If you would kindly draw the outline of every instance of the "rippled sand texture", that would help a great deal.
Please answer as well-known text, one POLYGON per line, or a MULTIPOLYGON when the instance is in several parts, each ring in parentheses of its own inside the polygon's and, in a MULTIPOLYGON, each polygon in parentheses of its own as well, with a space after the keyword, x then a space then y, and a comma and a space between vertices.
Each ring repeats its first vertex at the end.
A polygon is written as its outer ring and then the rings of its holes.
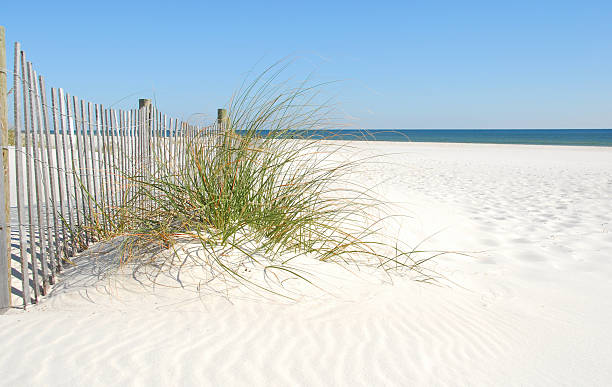
MULTIPOLYGON (((50 297, 26 312, 14 310, 0 317, 0 374, 4 385, 348 385, 612 385, 612 148, 500 145, 377 143, 357 143, 357 151, 362 155, 387 153, 379 163, 360 171, 358 178, 372 183, 397 214, 408 215, 391 231, 412 244, 431 236, 423 245, 427 249, 471 252, 469 257, 456 254, 439 257, 431 267, 448 278, 439 286, 421 284, 405 278, 394 278, 392 284, 366 272, 357 276, 331 270, 325 281, 333 295, 307 297, 295 303, 202 291, 199 295, 186 290, 142 288, 130 275, 98 276, 104 272, 104 257, 113 253, 112 246, 83 255, 80 266, 69 271, 50 297)), ((326 265, 316 269, 325 273, 326 265)))

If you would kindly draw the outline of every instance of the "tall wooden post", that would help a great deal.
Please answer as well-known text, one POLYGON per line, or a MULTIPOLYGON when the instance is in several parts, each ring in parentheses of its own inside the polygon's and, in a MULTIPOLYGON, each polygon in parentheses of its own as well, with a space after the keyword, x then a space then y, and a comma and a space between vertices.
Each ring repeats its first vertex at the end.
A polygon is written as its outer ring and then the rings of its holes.
MULTIPOLYGON (((150 176, 150 153, 149 153, 151 126, 150 114, 151 110, 151 99, 141 99, 139 101, 139 114, 138 114, 140 121, 138 125, 139 135, 139 147, 138 151, 135 155, 140 165, 139 169, 139 173, 143 178, 148 179, 150 176)), ((149 203, 140 195, 139 204, 142 209, 149 203)))
MULTIPOLYGON (((141 120, 139 125, 141 132, 141 152, 140 158, 147 157, 149 156, 149 152, 151 128, 152 121, 151 120, 151 99, 144 99, 140 98, 139 101, 139 116, 141 120)), ((149 162, 147 160, 146 165, 148 166, 149 162)))
MULTIPOLYGON (((149 114, 151 107, 151 99, 145 99, 141 98, 139 101, 139 108, 141 120, 139 124, 141 130, 145 133, 149 133, 151 128, 150 125, 151 123, 149 114)), ((147 138, 149 137, 144 137, 147 138)))
POLYGON ((151 99, 139 99, 139 109, 145 108, 146 107, 150 107, 151 105, 151 99))
POLYGON ((227 124, 227 110, 221 108, 217 110, 217 122, 219 125, 219 126, 223 128, 223 125, 227 124))
MULTIPOLYGON (((0 25, 0 146, 2 150, 2 158, 0 165, 3 173, 0 184, 0 226, 0 267, 0 312, 4 311, 11 306, 11 266, 10 231, 9 227, 10 221, 10 197, 8 159, 8 113, 7 90, 7 72, 5 28, 0 25)), ((16 137, 21 133, 15 133, 16 137)))

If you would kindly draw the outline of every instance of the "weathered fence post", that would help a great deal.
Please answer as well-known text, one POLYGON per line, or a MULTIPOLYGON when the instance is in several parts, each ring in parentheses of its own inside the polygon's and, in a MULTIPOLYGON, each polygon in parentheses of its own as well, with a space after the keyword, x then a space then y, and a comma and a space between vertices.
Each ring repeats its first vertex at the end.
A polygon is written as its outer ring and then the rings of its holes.
MULTIPOLYGON (((141 99, 143 98, 139 99, 139 109, 141 113, 146 112, 151 106, 151 99, 141 99)), ((141 120, 140 125, 142 125, 143 129, 147 124, 151 124, 150 123, 148 115, 145 119, 144 115, 141 115, 141 120)))
POLYGON ((217 111, 217 122, 219 125, 219 126, 223 128, 226 123, 227 125, 227 110, 225 109, 219 108, 217 111))
POLYGON ((0 146, 2 150, 2 156, 0 160, 0 168, 4 174, 0 178, 0 284, 0 313, 6 311, 11 305, 11 250, 9 225, 10 221, 10 196, 8 162, 8 113, 7 90, 7 72, 5 28, 0 25, 0 146))
MULTIPOLYGON (((150 114, 151 104, 151 99, 139 99, 139 112, 140 122, 137 124, 141 131, 141 135, 150 132, 151 126, 150 114)), ((143 137, 141 138, 144 142, 144 139, 149 137, 143 137)))
POLYGON ((139 109, 141 109, 145 107, 149 107, 151 104, 151 99, 139 99, 139 109))
POLYGON ((143 141, 147 141, 141 145, 143 145, 145 151, 149 149, 148 146, 149 136, 151 132, 152 125, 151 114, 151 99, 139 99, 139 108, 141 120, 140 125, 141 130, 143 135, 144 133, 143 141))
MULTIPOLYGON (((139 173, 142 179, 146 179, 150 176, 149 171, 150 166, 149 153, 149 145, 150 140, 149 137, 151 130, 151 122, 150 118, 151 106, 151 99, 139 99, 139 109, 138 116, 140 121, 137 126, 139 132, 138 139, 139 144, 136 155, 139 165, 139 173)), ((148 203, 146 199, 139 195, 139 204, 141 209, 145 208, 148 203)))

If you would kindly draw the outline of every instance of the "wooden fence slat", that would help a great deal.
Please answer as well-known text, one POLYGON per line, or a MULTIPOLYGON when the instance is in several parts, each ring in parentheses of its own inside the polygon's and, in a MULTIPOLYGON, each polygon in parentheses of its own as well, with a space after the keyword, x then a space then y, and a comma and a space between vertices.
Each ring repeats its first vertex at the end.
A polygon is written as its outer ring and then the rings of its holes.
POLYGON ((91 192, 90 192, 92 203, 92 210, 93 212, 91 221, 96 231, 94 242, 99 240, 98 232, 99 220, 99 212, 96 186, 98 175, 96 169, 97 165, 96 161, 95 144, 95 114, 93 110, 93 103, 87 101, 87 120, 88 142, 87 146, 89 147, 88 154, 89 156, 88 167, 91 177, 91 192))
POLYGON ((131 163, 130 159, 131 151, 130 145, 131 137, 132 117, 132 113, 131 109, 125 110, 125 129, 124 133, 125 137, 124 156, 124 164, 125 168, 124 172, 125 176, 125 189, 126 193, 124 205, 128 205, 131 198, 131 163))
POLYGON ((0 289, 0 314, 5 312, 12 304, 12 280, 11 267, 12 265, 10 233, 10 206, 8 140, 9 135, 8 120, 8 76, 6 52, 5 28, 0 25, 0 138, 0 170, 2 173, 0 185, 0 210, 3 212, 0 215, 0 289))
POLYGON ((183 134, 183 122, 177 119, 176 118, 175 123, 177 135, 177 141, 175 149, 176 151, 176 156, 175 161, 176 169, 177 171, 181 170, 182 161, 183 155, 182 151, 183 139, 184 139, 183 134))
POLYGON ((190 150, 191 141, 191 125, 187 123, 185 123, 186 136, 185 137, 185 154, 184 165, 187 165, 188 158, 188 154, 190 150))
POLYGON ((179 164, 181 169, 183 168, 186 155, 186 151, 185 147, 186 141, 186 125, 185 123, 181 121, 180 124, 180 142, 181 140, 180 149, 180 160, 179 164))
MULTIPOLYGON (((163 114, 156 107, 157 134, 157 138, 156 161, 157 179, 161 178, 165 166, 164 161, 164 154, 163 150, 164 146, 163 137, 163 120, 162 122, 163 114)), ((158 195, 160 191, 158 189, 157 194, 158 195)))
POLYGON ((187 122, 184 124, 185 128, 184 148, 184 160, 183 165, 187 165, 187 160, 189 149, 190 141, 190 136, 191 132, 190 130, 190 126, 187 122))
POLYGON ((179 150, 179 161, 178 159, 179 169, 181 169, 181 171, 183 167, 183 163, 185 155, 184 149, 185 141, 185 125, 181 120, 179 123, 180 127, 179 142, 180 140, 178 152, 179 150))
MULTIPOLYGON (((76 148, 76 141, 75 136, 76 127, 75 112, 71 108, 70 97, 69 93, 65 93, 66 114, 67 114, 69 148, 70 154, 70 163, 71 167, 70 171, 70 175, 72 186, 74 193, 73 202, 74 200, 75 215, 74 217, 75 221, 72 230, 74 244, 73 249, 76 253, 81 250, 81 235, 83 224, 80 189, 78 162, 78 154, 76 148)), ((68 210, 72 213, 72 208, 68 210)))
MULTIPOLYGON (((157 177, 158 167, 157 157, 158 147, 158 139, 157 135, 158 129, 157 114, 157 110, 153 104, 151 107, 151 134, 149 146, 150 151, 149 158, 151 174, 151 181, 157 177)), ((153 205, 153 201, 151 197, 149 199, 149 209, 151 210, 153 205)), ((154 187, 151 187, 151 195, 155 195, 156 191, 154 187)))
POLYGON ((33 195, 34 189, 32 179, 32 165, 33 161, 32 156, 31 137, 33 124, 32 91, 30 85, 30 75, 28 70, 28 66, 25 60, 25 54, 22 55, 22 71, 24 83, 23 92, 24 90, 24 99, 28 100, 24 104, 24 116, 26 116, 25 135, 26 163, 26 177, 28 200, 28 217, 29 227, 30 261, 32 266, 34 294, 34 299, 37 304, 40 297, 40 287, 37 258, 36 249, 36 245, 35 223, 33 210, 34 204, 34 199, 33 195))
POLYGON ((155 148, 154 152, 155 152, 154 158, 155 174, 156 178, 159 178, 162 165, 162 147, 163 147, 161 135, 161 128, 162 124, 161 119, 161 114, 158 108, 156 106, 155 111, 155 124, 156 128, 155 133, 156 137, 155 148))
POLYGON ((136 109, 130 109, 130 126, 128 143, 129 143, 128 147, 129 151, 128 157, 129 165, 128 169, 129 173, 130 195, 131 195, 130 200, 134 200, 135 196, 135 187, 136 165, 136 135, 137 131, 136 127, 138 118, 136 109))
POLYGON ((168 132, 169 130, 168 137, 168 170, 170 174, 172 173, 173 169, 172 170, 173 158, 174 136, 173 125, 173 121, 171 117, 168 122, 168 132))
POLYGON ((91 181, 92 185, 90 193, 92 196, 95 203, 94 204, 93 210, 95 214, 91 221, 95 223, 96 228, 98 228, 100 220, 97 214, 99 210, 98 206, 99 202, 98 193, 98 180, 100 175, 97 171, 97 167, 95 145, 95 123, 94 125, 95 116, 92 103, 88 101, 87 106, 88 123, 89 143, 89 169, 91 176, 91 181))
MULTIPOLYGON (((150 177, 150 145, 151 123, 150 114, 151 116, 151 106, 149 105, 144 108, 143 135, 142 145, 143 149, 142 154, 144 173, 143 173, 145 181, 148 181, 150 177)), ((148 209, 149 203, 148 198, 144 197, 144 206, 145 210, 148 209)))
POLYGON ((92 185, 94 201, 95 217, 93 220, 96 222, 97 236, 97 240, 101 239, 99 233, 102 219, 101 218, 101 212, 99 190, 99 184, 100 174, 98 160, 98 155, 99 155, 97 143, 97 115, 95 103, 88 102, 88 109, 89 124, 90 136, 90 156, 91 158, 90 162, 92 177, 92 185))
POLYGON ((54 127, 54 133, 56 161, 58 188, 58 194, 59 200, 55 203, 59 203, 59 206, 55 212, 57 220, 62 231, 61 235, 62 235, 61 241, 58 247, 58 269, 61 270, 63 266, 64 260, 67 257, 66 244, 68 240, 68 232, 66 226, 66 217, 65 205, 64 203, 66 194, 65 183, 65 168, 62 167, 63 152, 60 147, 61 139, 61 119, 59 115, 59 108, 58 103, 57 90, 52 87, 51 91, 52 107, 54 127))
POLYGON ((72 202, 74 202, 74 200, 71 196, 73 188, 73 178, 71 158, 70 146, 70 142, 69 138, 70 134, 70 126, 66 102, 66 95, 61 87, 58 91, 59 103, 58 103, 62 126, 62 138, 63 160, 63 170, 64 180, 66 184, 65 188, 66 210, 66 216, 65 221, 68 225, 69 240, 65 240, 66 246, 66 251, 69 256, 74 256, 76 249, 76 237, 74 233, 75 226, 77 221, 74 218, 72 202))
POLYGON ((127 205, 128 196, 129 188, 128 172, 129 168, 128 154, 129 150, 128 148, 129 144, 129 137, 128 137, 130 122, 130 113, 128 109, 123 112, 124 119, 123 120, 124 124, 123 135, 124 135, 123 142, 123 158, 122 156, 123 163, 124 185, 124 201, 123 206, 127 205))
POLYGON ((93 215, 91 197, 90 199, 91 191, 91 177, 88 165, 88 138, 87 121, 85 103, 81 98, 79 101, 79 109, 80 125, 78 129, 80 134, 80 142, 79 147, 80 153, 79 157, 82 163, 81 173, 82 179, 82 189, 81 189, 83 196, 85 211, 84 210, 86 232, 85 233, 88 246, 92 241, 91 233, 92 215, 93 215))
MULTIPOLYGON (((149 158, 151 178, 155 178, 156 174, 156 162, 157 134, 157 130, 156 109, 154 105, 151 106, 150 121, 150 128, 149 151, 149 158)), ((148 205, 151 205, 150 201, 148 205)))
POLYGON ((115 177, 115 199, 117 208, 121 208, 121 199, 122 183, 120 155, 120 131, 121 125, 120 116, 120 111, 113 109, 113 144, 114 169, 115 177))
MULTIPOLYGON (((79 110, 80 124, 77 128, 77 138, 79 154, 79 162, 81 173, 81 193, 83 201, 83 212, 86 244, 91 243, 91 231, 89 227, 91 223, 92 215, 92 205, 90 197, 91 191, 91 185, 89 169, 87 163, 88 154, 87 149, 87 132, 85 124, 86 120, 85 111, 85 104, 83 100, 79 100, 77 97, 73 97, 73 102, 80 105, 79 110)), ((75 114, 76 112, 76 106, 75 107, 75 114)))
POLYGON ((165 174, 168 175, 168 168, 169 164, 168 151, 169 144, 168 140, 169 138, 168 134, 167 119, 167 115, 163 113, 162 120, 162 128, 163 150, 163 164, 165 167, 165 174))
POLYGON ((49 282, 52 285, 55 281, 55 274, 57 255, 55 247, 56 244, 54 232, 55 228, 52 219, 55 212, 55 202, 51 200, 50 185, 51 183, 50 178, 53 171, 50 171, 50 151, 51 147, 49 141, 49 123, 47 111, 44 81, 43 76, 38 76, 37 88, 39 108, 39 114, 41 118, 39 129, 40 141, 39 141, 42 172, 42 180, 44 203, 46 245, 48 250, 49 282))
POLYGON ((109 225, 111 228, 112 216, 112 208, 110 180, 111 179, 110 174, 109 149, 107 127, 108 129, 108 111, 101 106, 100 106, 102 113, 102 133, 103 149, 104 167, 104 171, 103 175, 105 182, 105 196, 107 208, 106 212, 109 225))
MULTIPOLYGON (((4 210, 0 215, 0 294, 0 313, 4 313, 12 304, 11 267, 11 257, 10 234, 8 231, 8 227, 10 223, 9 215, 4 210)), ((5 184, 4 175, 0 179, 0 209, 4 209, 5 207, 6 196, 4 195, 5 191, 5 184)), ((4 172, 4 162, 3 157, 0 157, 0 170, 4 172)), ((2 143, 2 148, 4 148, 6 144, 2 143)), ((0 93, 4 93, 4 90, 0 90, 0 93)), ((4 42, 0 41, 0 45, 4 42)), ((0 108, 4 109, 4 105, 0 108)))
POLYGON ((110 135, 110 128, 111 122, 109 109, 104 109, 104 115, 103 138, 105 145, 105 159, 107 191, 107 198, 109 215, 113 212, 114 208, 112 186, 113 179, 112 172, 111 152, 110 135))
MULTIPOLYGON (((145 144, 146 112, 146 108, 140 108, 139 111, 139 125, 138 148, 137 153, 140 155, 139 160, 139 172, 138 170, 139 179, 145 179, 146 177, 145 169, 146 161, 144 160, 146 156, 145 149, 145 144)), ((138 186, 139 207, 143 210, 145 205, 140 186, 138 186)))
POLYGON ((110 206, 113 212, 116 208, 115 195, 115 182, 113 154, 113 139, 112 134, 113 124, 112 109, 108 108, 105 115, 107 124, 106 127, 107 150, 108 166, 108 172, 109 190, 110 206))
POLYGON ((162 112, 158 112, 160 127, 159 134, 160 132, 160 152, 159 156, 160 162, 160 171, 165 174, 165 172, 167 165, 166 149, 165 122, 165 116, 162 112))
POLYGON ((55 182, 58 171, 56 167, 56 163, 53 157, 51 142, 50 126, 48 114, 48 109, 46 97, 46 90, 44 77, 40 76, 39 79, 41 101, 43 108, 43 118, 45 126, 46 154, 46 158, 48 170, 48 177, 50 197, 49 197, 51 206, 50 211, 53 226, 52 229, 53 238, 49 238, 53 243, 52 248, 54 252, 54 259, 51 263, 52 270, 51 275, 53 281, 55 277, 55 273, 59 268, 59 262, 61 261, 61 257, 59 237, 60 233, 57 214, 57 207, 56 186, 55 182))
POLYGON ((174 171, 178 172, 179 171, 177 162, 178 158, 178 138, 179 128, 178 119, 173 119, 174 125, 173 141, 172 152, 172 160, 174 171))
POLYGON ((178 122, 179 128, 179 136, 178 141, 179 139, 178 150, 178 156, 179 156, 177 161, 179 170, 181 170, 183 166, 183 162, 185 154, 184 151, 185 136, 184 123, 181 121, 178 122))
POLYGON ((111 157, 112 173, 111 171, 112 184, 111 188, 113 193, 113 201, 115 209, 118 209, 119 205, 118 191, 120 187, 118 171, 117 156, 117 143, 116 134, 118 123, 115 109, 110 109, 109 113, 110 115, 110 138, 111 144, 110 149, 111 153, 111 157))
POLYGON ((130 173, 132 181, 132 201, 136 200, 137 190, 136 184, 135 182, 137 174, 138 169, 137 161, 138 163, 137 150, 138 121, 139 120, 138 109, 132 109, 132 120, 131 137, 130 141, 131 143, 130 147, 131 155, 131 168, 130 173))
POLYGON ((77 253, 80 249, 79 245, 80 241, 81 217, 80 202, 78 193, 79 189, 78 177, 77 176, 78 172, 77 167, 78 161, 75 156, 75 126, 73 112, 71 105, 71 97, 68 93, 64 93, 64 98, 63 102, 65 107, 66 120, 67 124, 66 130, 68 143, 67 144, 69 167, 69 175, 71 190, 69 194, 71 196, 73 207, 69 209, 69 212, 74 214, 73 218, 74 222, 71 228, 71 232, 73 236, 73 253, 77 253))
POLYGON ((125 147, 125 155, 124 160, 125 164, 126 188, 126 205, 131 199, 132 184, 131 179, 132 175, 131 171, 132 163, 130 158, 132 154, 131 147, 131 140, 132 124, 133 118, 132 109, 127 109, 125 112, 126 116, 125 147))
MULTIPOLYGON (((136 154, 138 154, 137 161, 137 175, 139 180, 144 178, 144 155, 143 148, 144 124, 144 108, 139 108, 138 113, 137 129, 136 154)), ((139 210, 143 208, 143 204, 142 197, 139 186, 137 186, 137 199, 139 210)))
MULTIPOLYGON (((144 116, 145 122, 144 120, 143 143, 143 157, 145 177, 146 181, 150 180, 151 172, 150 152, 150 148, 151 124, 151 105, 145 107, 144 116)), ((148 198, 145 198, 145 209, 148 209, 149 205, 149 201, 148 198)))
POLYGON ((10 205, 9 156, 8 152, 9 138, 8 115, 8 71, 6 51, 5 27, 0 26, 0 139, 0 170, 2 173, 0 185, 0 209, 2 213, 0 216, 0 225, 1 229, 0 234, 1 241, 0 242, 0 313, 5 312, 12 304, 12 265, 11 242, 10 219, 10 205))
POLYGON ((123 208, 124 178, 123 151, 123 128, 124 124, 123 115, 123 111, 119 109, 115 111, 115 115, 116 127, 115 131, 116 143, 116 173, 118 184, 117 188, 117 192, 118 208, 123 208))
POLYGON ((106 150, 104 135, 104 113, 102 105, 97 105, 97 116, 98 132, 97 136, 98 140, 99 164, 101 180, 100 182, 101 198, 103 209, 105 227, 110 226, 109 220, 107 216, 108 212, 107 191, 107 175, 105 154, 106 150))
POLYGON ((39 136, 41 124, 41 120, 36 83, 36 75, 30 62, 28 62, 29 80, 29 86, 31 91, 33 112, 32 127, 32 147, 34 178, 34 183, 36 199, 36 212, 38 236, 39 257, 42 271, 42 284, 43 282, 42 294, 45 296, 49 286, 46 241, 46 231, 42 214, 43 198, 42 186, 41 181, 42 177, 40 172, 41 164, 39 141, 39 136))
POLYGON ((22 282, 22 294, 24 309, 31 301, 29 278, 28 257, 26 251, 26 234, 24 222, 25 220, 23 176, 22 126, 21 113, 21 92, 22 88, 21 63, 21 49, 19 43, 15 43, 14 62, 14 73, 13 86, 14 108, 15 142, 15 174, 16 190, 19 244, 19 257, 21 266, 22 282))
POLYGON ((102 224, 105 228, 107 224, 107 220, 105 216, 106 212, 106 200, 104 190, 104 184, 105 175, 104 164, 102 130, 103 120, 101 106, 95 103, 94 107, 96 118, 96 147, 97 153, 98 175, 100 179, 98 186, 99 191, 98 194, 98 202, 102 215, 102 224))
MULTIPOLYGON (((151 138, 152 122, 151 118, 152 110, 152 106, 150 105, 145 108, 145 116, 144 137, 143 144, 144 150, 143 157, 145 169, 145 177, 146 181, 149 181, 151 177, 151 138)), ((148 210, 149 208, 149 199, 145 197, 145 209, 148 210)))
POLYGON ((79 214, 80 218, 80 227, 79 234, 83 233, 82 249, 86 248, 88 243, 87 220, 87 203, 83 189, 85 185, 84 157, 82 147, 83 144, 81 131, 82 127, 82 119, 79 121, 79 100, 76 96, 72 96, 72 108, 75 139, 77 164, 76 169, 78 172, 75 176, 77 184, 75 194, 79 198, 79 202, 81 205, 81 209, 79 214))
POLYGON ((124 204, 124 186, 125 188, 124 164, 123 160, 124 154, 124 149, 123 145, 124 141, 124 136, 123 134, 125 122, 124 119, 124 113, 122 110, 118 110, 117 113, 118 124, 117 131, 117 155, 118 169, 117 173, 119 182, 118 192, 119 200, 119 208, 123 208, 124 204))
MULTIPOLYGON (((155 106, 151 105, 150 107, 149 120, 150 124, 149 125, 148 150, 147 159, 149 167, 149 180, 151 181, 155 176, 156 171, 155 160, 155 151, 154 147, 156 138, 155 140, 156 121, 155 117, 156 115, 155 106)), ((148 209, 151 210, 152 208, 153 202, 151 197, 149 197, 148 204, 148 209)))
POLYGON ((41 180, 36 183, 42 187, 42 200, 38 207, 42 210, 43 220, 40 222, 43 227, 39 232, 41 235, 41 242, 42 248, 46 251, 44 265, 48 269, 46 276, 50 285, 54 283, 55 255, 54 242, 52 237, 51 224, 51 217, 49 205, 50 201, 48 167, 48 162, 46 149, 50 148, 45 142, 45 133, 48 127, 48 119, 46 119, 46 108, 43 104, 43 99, 39 79, 34 70, 34 77, 37 106, 37 112, 38 130, 36 134, 38 147, 36 154, 39 159, 39 165, 41 169, 41 180))
POLYGON ((117 165, 116 158, 116 139, 115 133, 117 126, 115 111, 114 109, 109 109, 109 138, 110 144, 109 148, 110 152, 109 157, 110 159, 111 171, 110 175, 111 179, 111 189, 112 193, 113 205, 115 212, 117 211, 118 207, 118 200, 117 196, 118 186, 117 165))

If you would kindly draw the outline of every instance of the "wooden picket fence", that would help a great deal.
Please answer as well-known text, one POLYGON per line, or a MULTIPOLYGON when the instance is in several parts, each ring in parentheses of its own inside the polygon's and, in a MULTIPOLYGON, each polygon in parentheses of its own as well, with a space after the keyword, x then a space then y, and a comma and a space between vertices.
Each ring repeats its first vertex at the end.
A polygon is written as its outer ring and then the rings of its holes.
MULTIPOLYGON (((138 109, 125 110, 113 109, 72 96, 60 88, 51 88, 48 93, 43 76, 37 73, 18 43, 15 42, 13 84, 15 143, 14 150, 3 143, 3 149, 14 152, 14 167, 8 180, 0 178, 0 209, 9 208, 10 200, 7 182, 16 194, 16 206, 11 217, 8 211, 0 211, 0 261, 7 266, 0 267, 0 310, 19 305, 25 307, 40 300, 54 283, 59 272, 71 262, 71 257, 97 241, 99 235, 91 230, 111 228, 119 210, 128 202, 141 201, 134 209, 147 207, 146 198, 138 196, 139 188, 133 176, 148 177, 155 176, 161 165, 172 165, 178 169, 186 160, 186 148, 190 142, 217 133, 223 125, 223 109, 219 111, 219 119, 213 125, 202 127, 177 119, 168 118, 146 99, 140 99, 138 109)), ((0 157, 0 170, 8 171, 7 158, 0 157)))

